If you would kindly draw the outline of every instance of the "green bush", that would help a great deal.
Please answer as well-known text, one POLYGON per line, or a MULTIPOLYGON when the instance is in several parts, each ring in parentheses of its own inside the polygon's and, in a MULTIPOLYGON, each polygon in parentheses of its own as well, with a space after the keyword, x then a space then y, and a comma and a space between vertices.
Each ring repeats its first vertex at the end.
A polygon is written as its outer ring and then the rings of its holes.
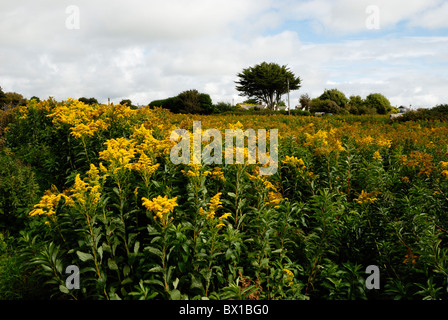
POLYGON ((35 176, 30 166, 25 165, 19 160, 15 158, 11 155, 4 152, 0 151, 0 229, 4 230, 7 229, 11 232, 17 232, 23 229, 27 221, 27 214, 38 198, 39 194, 39 186, 35 180, 35 176))

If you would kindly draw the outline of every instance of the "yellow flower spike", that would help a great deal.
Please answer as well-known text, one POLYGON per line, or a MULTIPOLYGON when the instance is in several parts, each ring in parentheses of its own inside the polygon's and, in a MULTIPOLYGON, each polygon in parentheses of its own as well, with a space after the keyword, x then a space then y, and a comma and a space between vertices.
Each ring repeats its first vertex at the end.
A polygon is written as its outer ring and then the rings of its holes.
POLYGON ((170 219, 169 214, 173 211, 176 206, 178 206, 177 201, 177 197, 169 199, 166 195, 163 197, 159 196, 150 200, 142 196, 142 201, 143 201, 142 205, 149 211, 153 212, 155 214, 154 218, 155 220, 159 219, 162 227, 167 228, 168 224, 173 219, 170 219))
POLYGON ((373 202, 378 200, 378 199, 374 197, 377 195, 377 192, 375 191, 368 193, 363 190, 362 189, 361 195, 356 199, 353 200, 356 202, 362 204, 369 203, 373 203, 373 202))
POLYGON ((99 154, 100 158, 109 162, 109 167, 114 169, 112 171, 114 175, 119 171, 127 169, 131 169, 133 165, 130 163, 134 156, 136 152, 135 146, 136 142, 125 138, 121 137, 116 139, 111 139, 105 142, 107 149, 100 152, 99 154))
POLYGON ((108 172, 108 169, 105 167, 104 166, 101 161, 99 164, 100 171, 104 173, 108 172))
POLYGON ((231 214, 230 212, 228 213, 226 213, 219 217, 219 220, 224 220, 228 218, 231 214))
POLYGON ((383 160, 380 154, 379 150, 377 150, 373 155, 373 159, 380 162, 383 160))
POLYGON ((283 270, 286 274, 286 281, 288 282, 287 285, 289 287, 293 284, 294 274, 293 272, 285 268, 283 270))
POLYGON ((226 180, 226 179, 223 172, 220 167, 215 167, 211 173, 211 178, 215 179, 220 180, 223 182, 227 181, 226 180))
POLYGON ((136 187, 134 190, 134 192, 133 192, 135 197, 137 198, 138 196, 138 191, 140 187, 136 187))
POLYGON ((38 204, 34 205, 34 209, 29 212, 30 217, 31 216, 40 215, 45 215, 50 216, 56 214, 55 210, 58 205, 59 202, 63 195, 63 194, 58 193, 56 188, 53 185, 50 190, 47 190, 43 196, 38 204))
POLYGON ((443 175, 441 176, 444 176, 447 180, 448 178, 448 170, 443 170, 441 174, 443 175))
POLYGON ((266 203, 265 204, 269 205, 273 205, 275 209, 279 208, 279 203, 284 199, 281 193, 277 192, 273 192, 272 191, 268 192, 268 199, 266 203))
POLYGON ((304 169, 305 165, 304 161, 300 158, 300 159, 294 156, 287 156, 284 158, 286 159, 281 162, 284 164, 289 165, 293 167, 304 169))
POLYGON ((222 203, 220 200, 220 196, 223 194, 220 192, 213 196, 208 204, 209 208, 209 209, 211 212, 215 212, 218 208, 222 207, 222 203))

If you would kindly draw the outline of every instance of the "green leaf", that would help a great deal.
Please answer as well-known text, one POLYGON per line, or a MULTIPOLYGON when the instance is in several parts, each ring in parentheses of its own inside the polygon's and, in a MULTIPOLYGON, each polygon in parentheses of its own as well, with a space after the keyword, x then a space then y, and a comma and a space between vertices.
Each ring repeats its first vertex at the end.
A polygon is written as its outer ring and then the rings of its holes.
POLYGON ((153 284, 161 286, 163 288, 165 287, 162 281, 154 279, 150 279, 152 280, 144 280, 143 282, 147 284, 153 284))
POLYGON ((151 268, 147 271, 150 272, 164 272, 163 268, 159 266, 157 266, 152 268, 151 268))
POLYGON ((59 285, 59 289, 62 293, 69 294, 70 291, 69 290, 66 286, 62 285, 59 285))
POLYGON ((126 277, 121 283, 121 285, 125 285, 131 283, 132 283, 132 279, 130 277, 126 277))
POLYGON ((138 241, 137 240, 134 246, 134 253, 138 253, 139 251, 140 246, 140 242, 138 241))
POLYGON ((173 300, 180 300, 181 298, 181 294, 179 290, 175 289, 171 291, 170 292, 170 298, 173 300))
POLYGON ((145 247, 145 250, 149 251, 149 252, 158 256, 162 259, 163 256, 162 251, 156 248, 148 246, 149 247, 145 247))
POLYGON ((203 290, 204 288, 202 283, 200 279, 197 278, 193 275, 191 275, 191 283, 190 288, 193 289, 199 289, 203 290))
POLYGON ((174 289, 178 289, 177 288, 179 282, 179 278, 177 278, 173 281, 173 285, 174 289))
POLYGON ((110 270, 118 270, 118 266, 116 262, 110 258, 108 260, 108 266, 110 270))
POLYGON ((126 264, 123 268, 123 275, 126 277, 129 275, 131 270, 129 266, 127 265, 126 264))
POLYGON ((81 251, 76 251, 76 253, 81 261, 84 262, 88 261, 89 260, 93 260, 93 255, 89 253, 79 252, 81 251))

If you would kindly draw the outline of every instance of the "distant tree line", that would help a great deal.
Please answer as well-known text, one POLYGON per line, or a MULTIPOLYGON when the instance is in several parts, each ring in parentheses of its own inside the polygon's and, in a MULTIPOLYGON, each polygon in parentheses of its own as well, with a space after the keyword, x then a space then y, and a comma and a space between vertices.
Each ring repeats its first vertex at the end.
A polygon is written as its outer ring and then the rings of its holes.
POLYGON ((310 111, 312 113, 321 112, 335 114, 353 114, 357 115, 366 114, 386 114, 397 111, 391 105, 388 99, 383 95, 379 93, 375 93, 369 94, 364 100, 358 95, 353 95, 347 98, 344 93, 336 89, 326 89, 322 95, 312 100, 307 93, 301 96, 299 101, 303 109, 310 111))
POLYGON ((428 121, 448 121, 448 104, 441 104, 432 108, 426 109, 421 108, 421 109, 406 112, 401 116, 395 119, 397 121, 417 121, 421 120, 428 121))
POLYGON ((170 97, 166 99, 151 101, 148 106, 155 107, 162 107, 169 110, 174 113, 206 114, 210 114, 215 113, 215 109, 213 105, 212 100, 208 94, 201 93, 195 89, 184 91, 174 97, 170 97))
MULTIPOLYGON (((19 106, 23 106, 27 104, 28 103, 28 99, 24 98, 21 94, 14 92, 3 92, 2 88, 0 86, 0 109, 4 110, 19 106)), ((39 99, 37 97, 33 97, 29 100, 35 99, 39 99)))

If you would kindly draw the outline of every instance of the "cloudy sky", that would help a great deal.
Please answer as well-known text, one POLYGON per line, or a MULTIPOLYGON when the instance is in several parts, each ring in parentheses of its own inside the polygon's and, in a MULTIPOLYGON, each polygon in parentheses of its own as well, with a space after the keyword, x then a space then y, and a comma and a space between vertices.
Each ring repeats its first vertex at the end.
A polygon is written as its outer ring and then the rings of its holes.
POLYGON ((326 89, 337 88, 347 95, 359 95, 363 98, 374 92, 383 93, 395 106, 431 107, 448 101, 448 0, 168 0, 89 0, 0 0, 0 85, 5 92, 12 91, 20 93, 29 98, 34 95, 44 99, 52 96, 59 100, 83 97, 95 97, 101 102, 107 102, 107 98, 116 103, 125 98, 131 99, 134 104, 147 105, 150 101, 176 95, 184 90, 195 89, 209 94, 214 102, 240 102, 244 100, 235 89, 236 74, 244 68, 266 61, 286 65, 302 79, 302 87, 290 95, 291 106, 296 105, 301 94, 307 93, 312 97, 317 97, 326 89))

